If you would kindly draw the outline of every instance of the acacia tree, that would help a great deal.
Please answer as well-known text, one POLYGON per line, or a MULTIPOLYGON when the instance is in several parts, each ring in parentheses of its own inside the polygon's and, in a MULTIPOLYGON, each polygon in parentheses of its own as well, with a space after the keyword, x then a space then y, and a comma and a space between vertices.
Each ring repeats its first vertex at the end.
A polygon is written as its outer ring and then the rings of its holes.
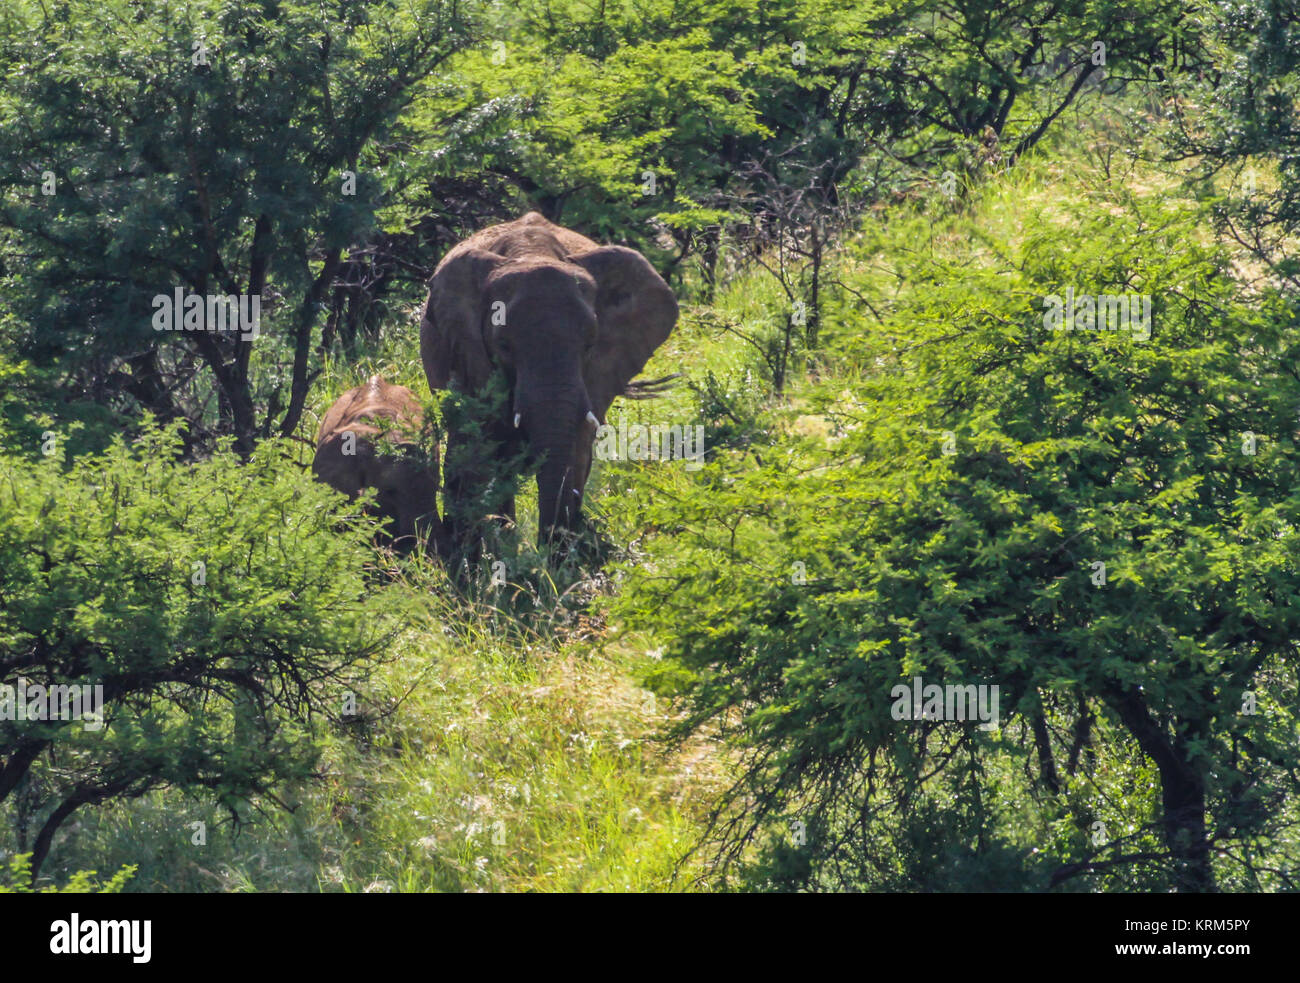
POLYGON ((0 222, 7 235, 2 263, 11 281, 5 296, 24 328, 18 350, 38 367, 58 363, 73 381, 101 400, 129 399, 164 418, 186 417, 196 433, 229 433, 245 455, 258 437, 296 429, 312 374, 312 337, 345 253, 370 231, 383 186, 367 155, 418 84, 471 38, 470 5, 460 0, 350 4, 206 0, 181 7, 158 0, 111 0, 50 5, 22 0, 0 14, 0 222), (178 289, 192 293, 259 296, 266 314, 260 340, 240 333, 154 332, 152 298, 178 289), (216 407, 203 402, 215 390, 216 407))
POLYGON ((814 167, 798 162, 795 146, 786 156, 796 158, 793 162, 768 155, 761 161, 750 161, 741 169, 738 191, 719 196, 734 216, 749 214, 748 224, 731 223, 731 236, 744 249, 747 259, 767 270, 785 295, 789 308, 779 330, 770 338, 760 339, 732 324, 725 327, 759 350, 771 374, 774 391, 780 394, 786 383, 797 341, 804 351, 811 352, 818 348, 824 292, 830 279, 827 274, 832 241, 850 222, 850 209, 842 200, 834 182, 835 166, 829 163, 814 167))
POLYGON ((1025 209, 1013 235, 984 231, 970 251, 952 245, 977 240, 965 226, 932 228, 927 216, 864 232, 863 256, 901 258, 860 288, 875 295, 884 320, 867 331, 858 319, 834 343, 868 375, 834 377, 819 401, 837 432, 705 468, 693 486, 653 495, 643 508, 645 528, 673 528, 674 536, 649 540, 614 606, 631 627, 653 630, 691 694, 690 727, 717 725, 734 737, 747 766, 716 826, 724 858, 738 861, 760 839, 783 886, 897 887, 940 884, 1007 888, 1077 883, 1207 892, 1223 881, 1248 890, 1296 886, 1296 634, 1300 629, 1300 457, 1296 450, 1297 344, 1286 308, 1273 293, 1244 296, 1223 254, 1195 242, 1199 212, 1116 196, 1107 210, 1058 190, 1048 203, 1025 209), (892 689, 918 675, 941 684, 1000 686, 1001 718, 995 734, 968 722, 897 719, 892 689), (1070 288, 1083 295, 1147 295, 1153 304, 1149 338, 1139 330, 1052 330, 1044 320, 1044 299, 1070 288), (1039 767, 1021 795, 1008 792, 1033 762, 1039 767), (1042 822, 1025 822, 1024 802, 1036 802, 1042 822), (799 822, 802 841, 791 844, 787 824, 799 822))
POLYGON ((1300 288, 1292 237, 1300 224, 1300 68, 1300 6, 1293 0, 1265 0, 1250 4, 1215 2, 1202 4, 1203 33, 1211 39, 1209 64, 1198 76, 1178 75, 1165 78, 1162 91, 1168 100, 1171 116, 1163 133, 1167 159, 1190 162, 1201 181, 1222 180, 1216 211, 1222 228, 1269 265, 1269 273, 1284 282, 1293 297, 1300 288))
MULTIPOLYGON (((614 7, 561 0, 527 0, 485 12, 479 44, 461 53, 424 86, 377 153, 391 179, 381 232, 363 251, 353 251, 333 291, 327 341, 339 336, 347 346, 361 323, 373 328, 386 294, 427 272, 427 262, 469 232, 532 207, 600 239, 634 244, 670 274, 691 257, 698 262, 706 295, 713 289, 726 236, 749 237, 761 212, 805 194, 814 172, 828 232, 837 212, 954 167, 972 169, 988 158, 1009 162, 1036 144, 1059 117, 1104 76, 1112 87, 1159 74, 1175 46, 1188 69, 1199 65, 1199 21, 1172 0, 1148 0, 1141 4, 931 2, 849 7, 827 0, 740 0, 736 2, 649 0, 614 7), (1109 56, 1102 64, 1094 45, 1100 40, 1109 56)), ((813 224, 799 221, 800 239, 815 255, 824 251, 813 224)))
POLYGON ((85 455, 65 469, 61 453, 34 461, 5 456, 0 474, 0 713, 0 799, 19 854, 31 850, 34 881, 54 846, 56 833, 79 810, 172 787, 214 805, 238 823, 312 776, 319 753, 311 721, 345 716, 347 692, 360 692, 369 661, 385 652, 408 609, 395 591, 376 591, 368 581, 374 523, 298 468, 287 467, 282 443, 261 442, 245 465, 228 452, 191 466, 176 462, 176 426, 162 433, 149 428, 136 445, 115 444, 101 455, 85 455), (87 687, 78 716, 16 710, 14 699, 67 687, 87 687))

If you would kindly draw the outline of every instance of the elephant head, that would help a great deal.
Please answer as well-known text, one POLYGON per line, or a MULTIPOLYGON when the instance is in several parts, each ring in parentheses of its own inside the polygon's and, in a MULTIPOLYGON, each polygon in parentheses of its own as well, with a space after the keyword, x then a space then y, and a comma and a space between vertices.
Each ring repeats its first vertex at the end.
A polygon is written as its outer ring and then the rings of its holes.
POLYGON ((367 384, 344 393, 328 410, 320 426, 312 469, 318 479, 354 499, 366 488, 376 489, 374 511, 385 519, 386 532, 398 549, 407 553, 421 537, 437 549, 442 544, 442 525, 437 512, 438 468, 436 449, 432 461, 422 460, 409 435, 421 426, 421 409, 410 390, 373 375, 367 384))
MULTIPOLYGON (((448 252, 432 276, 421 328, 421 356, 431 389, 457 388, 480 392, 496 369, 504 370, 512 393, 504 421, 490 421, 496 433, 520 435, 542 460, 538 475, 539 535, 545 539, 554 528, 572 528, 577 521, 589 472, 595 435, 615 397, 621 394, 673 328, 679 311, 671 290, 639 252, 619 246, 601 246, 532 212, 518 220, 483 230, 448 252)), ((447 488, 456 484, 448 474, 447 488)))

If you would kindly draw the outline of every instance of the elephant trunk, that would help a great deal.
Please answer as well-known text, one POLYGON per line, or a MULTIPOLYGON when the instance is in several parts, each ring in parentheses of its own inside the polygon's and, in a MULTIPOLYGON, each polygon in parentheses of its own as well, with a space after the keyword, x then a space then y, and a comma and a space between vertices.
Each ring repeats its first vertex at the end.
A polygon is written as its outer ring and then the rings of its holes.
POLYGON ((531 386, 523 379, 517 389, 515 410, 527 431, 531 448, 542 460, 537 479, 539 506, 539 540, 546 542, 554 529, 574 529, 580 513, 581 497, 587 474, 579 472, 580 442, 592 435, 586 419, 591 409, 581 374, 575 371, 562 383, 551 382, 531 386))
POLYGON ((546 456, 538 475, 539 513, 539 535, 544 541, 554 529, 572 529, 576 524, 579 508, 578 496, 574 478, 571 448, 576 435, 575 431, 568 441, 555 440, 547 442, 549 446, 542 445, 546 456))

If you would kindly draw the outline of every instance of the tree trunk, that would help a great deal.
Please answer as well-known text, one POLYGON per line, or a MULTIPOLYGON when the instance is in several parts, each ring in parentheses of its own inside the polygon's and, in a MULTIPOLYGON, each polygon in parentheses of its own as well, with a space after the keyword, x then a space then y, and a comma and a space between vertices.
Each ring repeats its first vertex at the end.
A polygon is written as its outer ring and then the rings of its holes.
POLYGON ((1204 777, 1189 760, 1186 741, 1196 735, 1190 731, 1171 739, 1162 726, 1151 717, 1140 690, 1130 688, 1112 695, 1122 721, 1134 736, 1145 754, 1156 763, 1161 779, 1163 815, 1162 822, 1166 844, 1175 862, 1175 884, 1180 892, 1206 893, 1216 891, 1206 826, 1206 793, 1204 777))
POLYGON ((336 247, 327 255, 320 273, 311 284, 299 309, 295 335, 295 348, 290 399, 289 404, 280 428, 280 435, 285 438, 293 435, 304 408, 310 380, 307 374, 307 364, 310 353, 312 332, 321 298, 332 283, 339 264, 340 249, 336 247))

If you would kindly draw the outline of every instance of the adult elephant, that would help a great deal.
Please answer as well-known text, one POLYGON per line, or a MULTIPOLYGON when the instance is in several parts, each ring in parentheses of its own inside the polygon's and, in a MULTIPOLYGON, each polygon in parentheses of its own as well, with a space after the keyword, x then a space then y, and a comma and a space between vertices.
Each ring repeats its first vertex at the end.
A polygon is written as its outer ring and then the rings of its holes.
POLYGON ((383 519, 386 535, 400 552, 408 552, 421 540, 438 552, 444 552, 443 527, 437 512, 438 460, 436 447, 428 460, 422 459, 413 438, 422 425, 421 407, 410 390, 374 375, 366 383, 343 394, 327 411, 320 426, 312 469, 318 479, 354 499, 367 489, 376 490, 372 511, 383 519))
MULTIPOLYGON (((593 440, 610 407, 672 331, 679 310, 671 290, 639 252, 620 246, 602 246, 531 211, 518 220, 484 229, 450 250, 433 273, 421 328, 421 356, 431 390, 454 388, 471 393, 482 392, 497 369, 503 370, 510 392, 508 405, 498 418, 480 421, 481 435, 496 445, 499 457, 513 456, 522 445, 541 460, 537 478, 539 540, 576 526, 591 465, 593 440)), ((472 514, 490 474, 490 464, 468 444, 468 436, 449 428, 444 464, 444 516, 461 546, 472 544, 479 515, 472 514)), ((501 511, 513 515, 513 500, 506 500, 501 511)))

